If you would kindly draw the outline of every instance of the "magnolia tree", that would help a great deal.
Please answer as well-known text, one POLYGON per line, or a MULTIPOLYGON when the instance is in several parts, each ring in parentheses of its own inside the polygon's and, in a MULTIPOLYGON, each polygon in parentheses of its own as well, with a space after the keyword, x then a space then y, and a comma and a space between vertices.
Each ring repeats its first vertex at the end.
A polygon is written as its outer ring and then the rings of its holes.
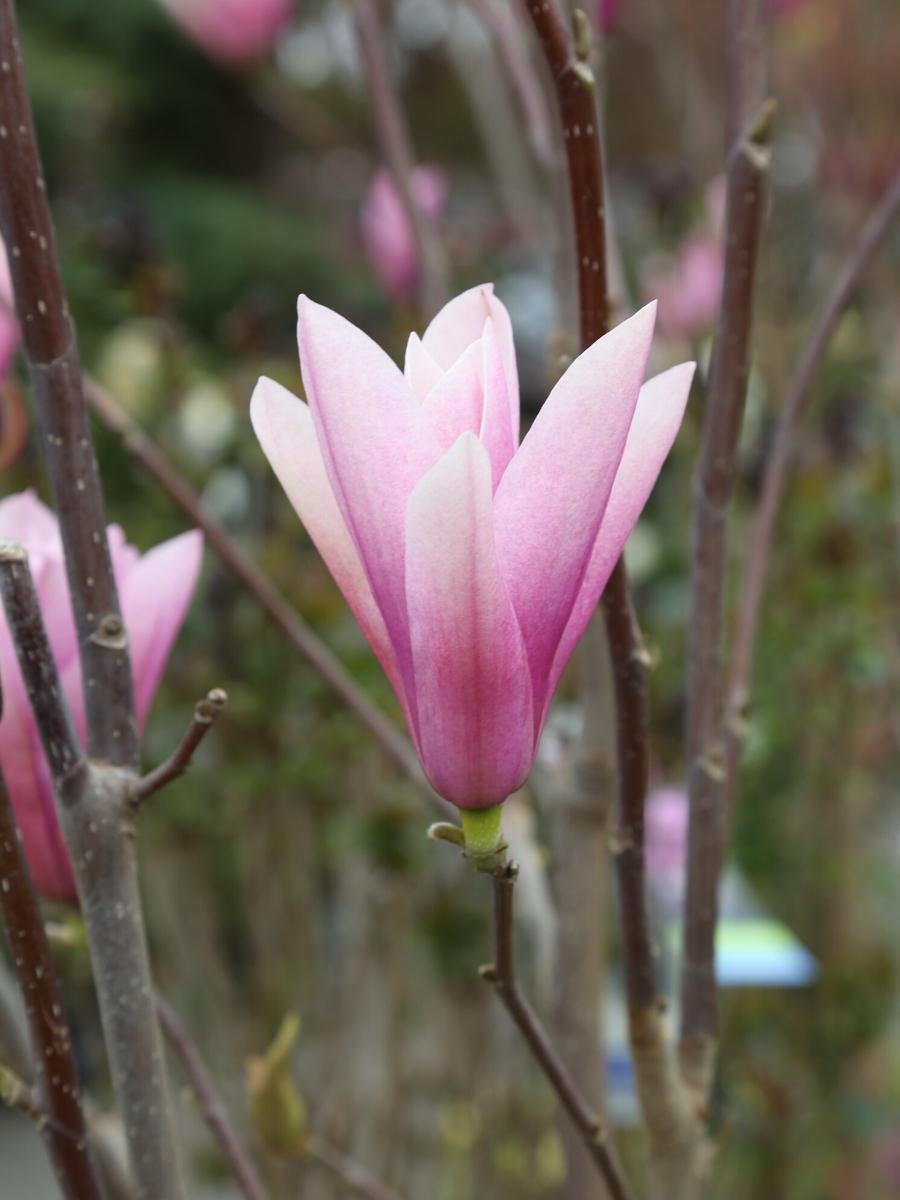
MULTIPOLYGON (((703 1196, 717 1144, 710 1116, 719 1035, 715 953, 719 882, 733 813, 759 607, 797 425, 841 312, 900 206, 900 176, 889 185, 824 306, 780 417, 765 464, 735 636, 728 634, 729 518, 752 355, 757 260, 766 222, 774 107, 765 90, 765 4, 733 0, 724 37, 731 68, 725 181, 710 186, 706 217, 675 254, 648 262, 641 281, 649 303, 632 315, 609 282, 618 272, 604 187, 597 45, 628 6, 597 3, 588 14, 560 3, 472 1, 550 188, 569 197, 559 276, 578 309, 580 340, 533 419, 522 420, 515 322, 488 280, 450 297, 442 221, 450 185, 443 169, 416 165, 381 13, 372 0, 353 0, 357 48, 384 157, 359 204, 362 247, 397 310, 422 315, 400 366, 362 329, 312 296, 299 295, 297 332, 303 399, 265 376, 246 399, 244 437, 253 433, 396 694, 406 731, 382 712, 130 418, 84 370, 59 265, 12 0, 0 0, 0 221, 12 272, 0 315, 0 369, 8 373, 20 336, 53 511, 30 490, 0 500, 0 678, 4 698, 0 726, 0 906, 26 1021, 4 1003, 0 1047, 0 1094, 39 1124, 63 1196, 178 1200, 196 1193, 186 1170, 161 1041, 168 1038, 240 1192, 250 1200, 292 1194, 290 1163, 314 1159, 349 1193, 388 1200, 397 1193, 312 1129, 289 1065, 297 1024, 288 1020, 270 1049, 247 1067, 254 1142, 247 1147, 183 1022, 155 989, 137 876, 138 817, 145 802, 182 773, 227 702, 210 664, 209 690, 168 759, 147 765, 139 747, 149 708, 193 595, 204 550, 216 556, 419 790, 422 821, 432 812, 433 871, 454 851, 466 861, 458 885, 493 903, 492 956, 482 970, 559 1105, 569 1169, 566 1197, 703 1196), (701 431, 694 498, 685 708, 686 833, 660 817, 654 855, 645 854, 645 812, 650 775, 648 658, 622 555, 680 429, 696 372, 693 360, 650 372, 659 297, 663 332, 694 347, 714 327, 712 351, 694 402, 701 431), (581 771, 581 806, 613 817, 560 836, 559 969, 574 981, 552 1026, 528 999, 513 956, 519 815, 505 819, 505 802, 528 785, 563 673, 579 656, 584 765, 607 740, 616 747, 614 772, 581 771), (41 897, 72 906, 86 933, 124 1154, 82 1089, 41 897), (624 1157, 602 1101, 599 969, 578 974, 606 941, 595 885, 607 842, 616 881, 619 953, 633 1078, 645 1138, 624 1157), (186 516, 188 531, 141 554, 107 518, 88 411, 92 409, 186 516), (678 1022, 669 1019, 647 898, 652 873, 684 875, 678 1022)), ((162 0, 177 23, 217 63, 241 67, 271 53, 291 20, 290 5, 219 0, 162 0)), ((22 445, 5 421, 2 442, 15 455, 22 445)), ((569 769, 547 752, 543 773, 569 769)), ((495 1053, 489 1071, 502 1076, 508 1065, 495 1053)))

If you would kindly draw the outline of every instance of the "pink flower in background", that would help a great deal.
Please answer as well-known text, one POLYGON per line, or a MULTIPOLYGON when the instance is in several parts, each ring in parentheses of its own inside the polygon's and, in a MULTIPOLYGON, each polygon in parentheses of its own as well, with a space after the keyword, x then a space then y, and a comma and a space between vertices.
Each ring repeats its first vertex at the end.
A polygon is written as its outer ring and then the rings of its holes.
MULTIPOLYGON (((108 527, 111 554, 130 643, 138 724, 142 727, 174 640, 184 619, 198 576, 202 553, 202 536, 194 530, 164 543, 143 555, 127 543, 119 526, 108 527)), ((0 607, 0 672, 4 701, 0 729, 0 763, 36 886, 48 897, 63 900, 76 899, 74 879, 56 813, 51 781, 6 622, 0 607)), ((80 738, 85 736, 80 666, 57 518, 30 490, 0 500, 0 538, 18 541, 26 548, 64 692, 80 738)))
MULTIPOLYGON (((366 255, 387 293, 396 300, 408 300, 415 294, 419 269, 417 245, 411 224, 390 172, 382 168, 374 176, 361 210, 361 232, 366 255)), ((443 173, 434 167, 418 167, 413 170, 410 181, 412 197, 428 220, 437 220, 443 212, 447 194, 447 182, 443 173)))
POLYGON ((645 285, 647 292, 658 296, 660 325, 666 333, 675 336, 692 337, 702 333, 711 327, 718 312, 723 274, 723 251, 720 239, 704 234, 696 234, 686 240, 672 259, 648 272, 645 285))
POLYGON ((690 338, 700 336, 712 326, 718 313, 724 268, 723 234, 724 230, 725 178, 717 177, 705 189, 703 228, 687 237, 674 254, 657 260, 645 273, 645 293, 658 298, 660 327, 671 336, 690 338))
POLYGON ((403 373, 366 335, 335 313, 301 296, 299 304, 300 361, 308 405, 271 380, 260 379, 251 404, 252 420, 263 449, 396 690, 426 774, 437 791, 463 809, 495 806, 523 783, 531 768, 552 693, 656 480, 682 419, 694 364, 682 364, 642 385, 653 331, 655 305, 650 305, 580 354, 554 388, 520 447, 517 369, 509 316, 488 284, 460 295, 435 316, 422 338, 411 334, 403 373))
POLYGON ((293 0, 159 0, 172 17, 198 46, 212 58, 226 65, 242 65, 262 58, 272 50, 293 9, 293 0))

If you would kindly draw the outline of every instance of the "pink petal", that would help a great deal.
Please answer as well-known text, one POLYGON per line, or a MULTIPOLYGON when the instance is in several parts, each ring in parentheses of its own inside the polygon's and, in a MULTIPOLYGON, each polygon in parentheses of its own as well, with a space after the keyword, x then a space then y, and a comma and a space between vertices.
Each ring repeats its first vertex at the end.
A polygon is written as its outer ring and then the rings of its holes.
POLYGON ((0 537, 18 541, 26 548, 48 635, 58 667, 62 671, 77 656, 78 646, 58 525, 54 513, 30 490, 11 495, 0 501, 0 537))
POLYGON ((683 363, 653 378, 642 387, 623 455, 583 581, 555 656, 542 709, 541 721, 561 674, 596 607, 611 572, 623 549, 627 539, 647 501, 681 424, 695 368, 694 363, 683 363))
POLYGON ((12 643, 4 618, 0 614, 0 672, 3 688, 3 713, 0 719, 0 768, 14 811, 31 873, 39 890, 48 897, 60 900, 74 900, 76 892, 72 871, 55 808, 52 783, 12 643))
POLYGON ((261 377, 254 392, 250 410, 253 426, 264 452, 290 501, 348 603, 355 617, 401 699, 404 694, 397 663, 383 619, 374 598, 360 558, 339 508, 328 478, 308 405, 272 380, 261 377))
POLYGON ((432 320, 423 336, 422 344, 434 360, 444 369, 448 369, 471 343, 482 337, 486 319, 490 317, 493 321, 506 379, 514 444, 518 444, 519 422, 519 387, 511 323, 505 306, 493 295, 493 284, 483 284, 459 295, 447 303, 432 320))
POLYGON ((299 303, 299 343, 303 380, 326 470, 341 512, 361 558, 374 597, 384 619, 403 678, 407 680, 410 660, 404 577, 404 529, 406 504, 415 485, 440 456, 440 445, 429 430, 421 408, 398 368, 371 339, 336 313, 301 296, 299 303))
MULTIPOLYGON (((481 341, 482 390, 484 398, 484 409, 480 438, 487 450, 491 461, 493 486, 495 491, 516 449, 518 421, 512 422, 508 385, 495 325, 493 318, 488 318, 481 341)), ((514 406, 518 415, 518 398, 514 406)))
POLYGON ((422 402, 422 410, 427 424, 443 451, 449 449, 464 432, 478 433, 482 425, 484 403, 482 373, 482 346, 480 341, 469 346, 450 368, 442 375, 422 402))
POLYGON ((495 522, 499 557, 528 652, 536 698, 544 696, 554 654, 575 602, 619 465, 643 377, 653 331, 655 305, 649 305, 583 351, 558 382, 503 476, 495 497, 495 522))
POLYGON ((409 337, 406 349, 404 369, 404 374, 414 395, 421 403, 442 376, 443 370, 425 349, 419 336, 413 332, 409 337))
POLYGON ((418 717, 417 743, 424 768, 436 791, 461 807, 482 807, 500 803, 526 779, 533 758, 534 738, 530 675, 521 635, 499 568, 493 536, 491 471, 487 453, 474 434, 466 433, 424 478, 413 493, 408 506, 406 580, 418 717))
POLYGON ((199 531, 189 531, 157 546, 141 557, 118 582, 123 615, 128 634, 135 693, 136 715, 139 728, 143 725, 173 644, 186 615, 197 581, 202 560, 203 540, 199 531))

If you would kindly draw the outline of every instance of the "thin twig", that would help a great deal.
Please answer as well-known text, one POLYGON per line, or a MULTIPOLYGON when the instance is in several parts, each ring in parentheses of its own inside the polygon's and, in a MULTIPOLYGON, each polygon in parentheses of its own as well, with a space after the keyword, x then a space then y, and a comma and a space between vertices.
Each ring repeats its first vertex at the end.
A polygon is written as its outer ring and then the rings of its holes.
POLYGON ((157 995, 156 1007, 161 1027, 168 1041, 184 1068, 200 1106, 202 1116, 219 1146, 246 1200, 265 1200, 266 1192, 255 1166, 231 1121, 226 1108, 188 1030, 173 1009, 162 997, 157 995))
POLYGON ((54 785, 57 811, 70 855, 90 943, 93 969, 113 1083, 120 1106, 138 1200, 185 1200, 161 1045, 152 996, 149 961, 139 899, 131 809, 128 800, 133 783, 133 774, 108 764, 86 763, 63 696, 24 550, 13 543, 0 543, 0 587, 8 624, 54 785))
POLYGON ((318 1137, 313 1137, 306 1150, 307 1157, 318 1163, 330 1172, 352 1194, 364 1200, 400 1200, 398 1194, 388 1188, 364 1169, 341 1152, 318 1137))
POLYGON ((429 794, 436 806, 446 812, 447 807, 426 784, 413 744, 366 696, 348 671, 262 572, 240 549, 223 526, 205 511, 198 495, 165 457, 158 447, 94 380, 85 377, 85 394, 92 409, 106 427, 119 436, 125 449, 195 526, 202 529, 208 543, 233 578, 245 589, 278 629, 351 711, 400 769, 429 794))
POLYGON ((71 1039, 53 959, 7 791, 0 780, 0 908, 26 1014, 32 1057, 36 1070, 35 1101, 42 1113, 41 1129, 60 1188, 68 1200, 100 1200, 102 1193, 92 1160, 71 1039))
POLYGON ((138 745, 128 645, 107 540, 104 502, 82 388, 75 330, 66 301, 27 91, 13 0, 0 0, 0 125, 0 227, 8 251, 16 303, 54 501, 59 518, 82 666, 89 753, 116 765, 137 765, 138 745))
POLYGON ((179 745, 170 757, 139 780, 132 795, 132 805, 138 809, 144 801, 186 771, 191 763, 194 753, 223 710, 227 702, 227 694, 221 687, 211 690, 204 699, 197 703, 190 723, 179 745))
POLYGON ((690 807, 681 988, 680 1058, 685 1080, 702 1105, 711 1085, 717 1028, 717 1000, 714 947, 718 910, 717 893, 723 850, 725 784, 724 761, 724 641, 728 516, 737 470, 737 453, 749 375, 757 258, 768 196, 769 152, 774 106, 768 101, 733 152, 727 173, 726 240, 722 301, 711 366, 701 454, 695 489, 691 615, 688 642, 687 746, 690 807))
POLYGON ((369 87, 373 116, 382 146, 383 154, 412 229, 418 252, 421 305, 427 315, 433 315, 447 299, 446 264, 443 249, 434 227, 413 194, 411 182, 415 161, 409 132, 387 58, 384 31, 376 0, 354 0, 358 46, 369 87))
POLYGON ((761 608, 769 567, 775 530, 795 446, 796 431, 812 400, 812 385, 840 319, 880 244, 900 213, 900 173, 899 169, 859 234, 820 311, 788 390, 772 441, 750 539, 749 555, 743 578, 739 613, 735 630, 728 694, 727 769, 731 814, 742 743, 741 731, 749 702, 750 682, 761 608))
POLYGON ((511 862, 503 862, 492 873, 494 896, 494 962, 481 968, 480 975, 493 986, 525 1040, 534 1058, 578 1130, 609 1190, 612 1200, 630 1200, 633 1194, 623 1174, 608 1132, 583 1096, 571 1074, 559 1056, 519 986, 515 971, 513 911, 517 866, 511 862))

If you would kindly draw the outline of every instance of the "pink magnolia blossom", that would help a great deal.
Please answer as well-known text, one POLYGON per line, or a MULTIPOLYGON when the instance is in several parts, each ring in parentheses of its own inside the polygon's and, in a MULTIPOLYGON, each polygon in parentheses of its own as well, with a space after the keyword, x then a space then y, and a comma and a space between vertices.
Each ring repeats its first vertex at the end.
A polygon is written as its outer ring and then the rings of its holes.
MULTIPOLYGON (((376 171, 362 207, 360 221, 364 250, 374 270, 388 294, 398 301, 408 300, 415 292, 419 273, 418 250, 411 223, 390 172, 383 168, 376 171)), ((439 169, 425 166, 414 168, 410 180, 411 196, 428 220, 438 219, 443 210, 447 193, 446 177, 439 169)))
POLYGON ((553 691, 647 498, 681 422, 694 364, 676 366, 641 387, 653 332, 655 304, 648 306, 581 354, 556 385, 520 447, 517 373, 510 319, 488 284, 455 297, 433 320, 422 338, 410 335, 403 373, 365 334, 337 314, 301 296, 299 303, 300 362, 308 405, 268 378, 259 381, 250 407, 254 428, 271 465, 342 591, 401 701, 424 769, 435 790, 463 809, 497 805, 524 782, 531 767, 553 691))
POLYGON ((660 325, 667 334, 682 337, 692 337, 702 333, 713 324, 719 307, 723 274, 723 252, 721 240, 704 233, 699 233, 688 238, 672 258, 648 272, 646 283, 648 293, 658 296, 660 325))
MULTIPOLYGON (((126 542, 122 530, 113 524, 107 531, 130 646, 138 724, 142 727, 170 651, 185 616, 198 576, 202 553, 202 535, 193 530, 159 545, 143 556, 126 542)), ((0 671, 4 701, 0 729, 0 763, 36 886, 48 897, 74 901, 76 894, 73 875, 55 809, 52 785, 5 618, 0 607, 0 671)), ((15 540, 25 545, 65 696, 80 738, 85 736, 80 664, 59 531, 55 515, 30 491, 9 496, 0 501, 0 538, 15 540)))
POLYGON ((194 42, 210 57, 226 65, 238 66, 258 60, 270 52, 293 10, 293 0, 160 0, 172 17, 194 42))

